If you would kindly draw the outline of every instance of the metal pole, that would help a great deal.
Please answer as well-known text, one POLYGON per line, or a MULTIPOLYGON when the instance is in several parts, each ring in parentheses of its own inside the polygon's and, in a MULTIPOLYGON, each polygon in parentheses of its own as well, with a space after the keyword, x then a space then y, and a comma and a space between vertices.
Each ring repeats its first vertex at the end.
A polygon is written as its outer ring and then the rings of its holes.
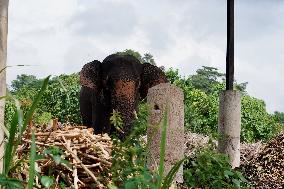
POLYGON ((226 65, 226 90, 233 90, 234 76, 234 0, 227 0, 227 46, 226 65))

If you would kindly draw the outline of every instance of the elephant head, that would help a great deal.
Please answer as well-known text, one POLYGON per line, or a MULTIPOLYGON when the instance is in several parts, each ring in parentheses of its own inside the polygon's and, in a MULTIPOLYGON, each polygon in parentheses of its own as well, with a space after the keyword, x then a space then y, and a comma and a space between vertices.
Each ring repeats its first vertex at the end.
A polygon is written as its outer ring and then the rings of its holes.
POLYGON ((131 131, 132 123, 134 116, 134 112, 137 107, 139 99, 147 96, 148 89, 158 84, 167 82, 166 75, 157 67, 148 63, 142 64, 135 57, 128 55, 120 55, 114 54, 105 58, 101 64, 99 61, 94 61, 85 65, 80 73, 80 79, 82 87, 80 97, 80 108, 84 126, 93 126, 95 133, 107 132, 111 134, 116 133, 122 140, 131 131), (113 110, 120 112, 123 120, 123 133, 116 132, 116 129, 111 126, 109 119, 113 110))

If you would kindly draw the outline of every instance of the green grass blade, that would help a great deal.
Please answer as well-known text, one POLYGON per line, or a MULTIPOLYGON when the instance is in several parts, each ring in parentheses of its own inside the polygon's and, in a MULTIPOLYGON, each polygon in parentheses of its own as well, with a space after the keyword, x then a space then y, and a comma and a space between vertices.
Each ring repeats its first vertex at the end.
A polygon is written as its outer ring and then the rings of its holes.
POLYGON ((0 73, 4 71, 6 69, 10 67, 19 66, 19 67, 26 66, 33 66, 31 65, 16 65, 12 66, 6 66, 0 70, 0 73))
POLYGON ((163 185, 161 188, 162 189, 168 189, 170 186, 175 176, 179 169, 182 164, 187 158, 186 157, 182 159, 175 164, 171 169, 167 175, 164 180, 163 185))
POLYGON ((20 135, 20 139, 27 126, 29 122, 32 118, 33 114, 39 103, 41 98, 43 95, 43 94, 47 87, 50 76, 48 76, 45 80, 44 78, 43 84, 39 92, 36 96, 32 104, 32 105, 29 110, 24 121, 23 128, 21 130, 20 135))
POLYGON ((168 108, 167 106, 165 113, 164 117, 163 115, 162 130, 161 137, 160 152, 159 175, 160 179, 158 183, 158 188, 161 188, 161 186, 164 170, 165 153, 166 146, 167 128, 168 122, 167 124, 168 120, 167 121, 168 117, 168 108))
POLYGON ((33 131, 32 136, 32 141, 31 145, 30 158, 29 174, 28 187, 28 189, 33 189, 34 180, 35 174, 35 166, 36 152, 35 135, 33 131))
POLYGON ((6 187, 4 188, 7 189, 24 189, 23 184, 21 181, 13 178, 9 178, 2 174, 0 174, 0 186, 6 187))
POLYGON ((7 175, 9 171, 11 162, 13 158, 12 153, 14 145, 14 141, 16 132, 17 132, 18 120, 18 112, 15 112, 15 113, 12 120, 10 128, 8 141, 6 145, 5 151, 4 162, 4 174, 7 175))

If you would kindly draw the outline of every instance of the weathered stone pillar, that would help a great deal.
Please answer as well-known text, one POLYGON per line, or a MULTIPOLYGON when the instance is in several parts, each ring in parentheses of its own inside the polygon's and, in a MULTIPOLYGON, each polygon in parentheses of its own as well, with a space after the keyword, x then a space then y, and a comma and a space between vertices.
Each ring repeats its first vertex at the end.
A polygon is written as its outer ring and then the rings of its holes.
MULTIPOLYGON (((161 135, 162 131, 162 124, 165 113, 167 110, 167 123, 166 142, 164 176, 169 172, 173 165, 184 157, 184 96, 182 91, 177 87, 173 85, 167 83, 163 83, 153 87, 149 89, 148 94, 147 101, 150 107, 150 113, 148 123, 147 138, 149 149, 149 153, 148 157, 147 162, 148 167, 152 170, 157 170, 159 166, 160 156, 161 135)), ((176 176, 175 181, 181 183, 183 182, 183 172, 181 167, 176 176)))
POLYGON ((224 153, 229 155, 231 166, 234 168, 239 167, 240 163, 240 142, 241 120, 241 94, 237 91, 231 90, 227 90, 220 93, 219 116, 219 128, 218 128, 220 136, 218 142, 218 148, 219 152, 224 153))
MULTIPOLYGON (((8 24, 8 8, 9 0, 0 0, 0 97, 2 96, 6 96, 6 74, 5 67, 6 69, 7 51, 7 44, 8 24)), ((4 146, 4 130, 2 129, 4 126, 4 121, 5 103, 5 99, 1 99, 0 102, 0 173, 2 173, 3 167, 4 146)))

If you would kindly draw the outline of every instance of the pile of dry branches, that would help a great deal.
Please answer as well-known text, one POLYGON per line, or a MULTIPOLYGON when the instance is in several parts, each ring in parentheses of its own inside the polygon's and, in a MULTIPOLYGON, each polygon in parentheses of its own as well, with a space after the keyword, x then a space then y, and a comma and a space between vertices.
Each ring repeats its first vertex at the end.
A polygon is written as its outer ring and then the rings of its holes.
MULTIPOLYGON (((51 176, 54 180, 53 188, 59 188, 62 183, 69 188, 73 187, 76 188, 102 188, 110 183, 110 177, 111 157, 112 141, 108 135, 93 135, 93 129, 88 129, 82 126, 66 126, 61 128, 54 128, 49 131, 43 131, 42 127, 40 128, 32 128, 35 132, 37 151, 37 153, 43 155, 40 159, 36 161, 36 170, 41 175, 51 176)), ((13 172, 13 176, 22 180, 26 180, 28 177, 28 155, 31 145, 31 132, 27 131, 22 140, 22 144, 18 147, 16 160, 23 160, 20 166, 13 172)), ((36 184, 39 188, 43 188, 39 177, 37 177, 36 184)))
POLYGON ((284 148, 284 133, 280 133, 277 137, 273 139, 269 142, 261 147, 259 151, 255 156, 255 157, 250 159, 241 166, 243 170, 246 175, 253 183, 252 183, 255 188, 283 188, 284 186, 284 148))

